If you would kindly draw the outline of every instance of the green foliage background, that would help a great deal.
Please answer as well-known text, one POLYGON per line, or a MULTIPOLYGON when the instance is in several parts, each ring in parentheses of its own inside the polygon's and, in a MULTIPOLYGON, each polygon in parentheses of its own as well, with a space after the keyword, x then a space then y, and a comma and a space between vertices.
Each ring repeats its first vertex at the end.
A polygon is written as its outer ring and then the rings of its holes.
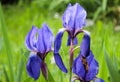
MULTIPOLYGON (((87 30, 91 32, 91 49, 92 49, 95 56, 95 57, 99 63, 99 72, 97 76, 105 80, 105 82, 116 82, 120 81, 119 77, 120 75, 120 53, 120 30, 115 30, 117 25, 118 27, 119 25, 120 18, 119 11, 119 7, 120 1, 118 0, 65 0, 50 0, 52 1, 44 0, 36 0, 32 1, 26 0, 19 0, 17 4, 7 5, 2 5, 0 8, 0 82, 34 82, 34 80, 27 75, 26 69, 26 65, 29 54, 29 52, 26 48, 24 43, 26 34, 28 33, 32 26, 33 25, 37 26, 39 28, 41 27, 42 23, 46 22, 51 29, 54 35, 55 36, 60 28, 63 28, 62 25, 61 17, 65 9, 69 2, 73 4, 77 2, 81 4, 86 10, 88 14, 87 19, 91 19, 91 21, 95 23, 91 27, 90 25, 86 26, 85 30, 87 30), (114 20, 116 21, 118 22, 114 22, 114 20)), ((68 82, 69 78, 69 74, 65 74, 61 72, 52 60, 53 56, 53 53, 49 53, 47 56, 46 61, 48 66, 49 72, 50 82, 54 82, 53 79, 57 82, 68 82)), ((60 53, 64 62, 67 67, 68 69, 69 67, 69 47, 66 46, 67 39, 67 33, 63 36, 62 47, 60 53)), ((43 79, 42 73, 39 78, 36 82, 45 82, 44 77, 43 79)), ((80 44, 83 35, 79 33, 78 39, 79 37, 79 42, 80 44)), ((78 54, 80 50, 76 50, 75 53, 75 58, 78 54)))

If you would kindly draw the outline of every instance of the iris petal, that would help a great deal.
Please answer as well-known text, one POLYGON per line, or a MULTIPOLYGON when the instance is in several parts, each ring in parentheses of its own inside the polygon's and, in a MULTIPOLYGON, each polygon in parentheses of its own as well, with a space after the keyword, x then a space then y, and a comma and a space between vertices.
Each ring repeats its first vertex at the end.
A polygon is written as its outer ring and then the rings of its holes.
POLYGON ((87 14, 84 8, 77 3, 75 4, 77 9, 76 8, 77 12, 76 10, 75 24, 75 28, 83 28, 81 27, 85 26, 86 20, 86 16, 87 14))
MULTIPOLYGON (((69 35, 68 36, 67 46, 70 46, 71 42, 71 39, 69 35)), ((74 39, 74 45, 77 45, 78 43, 78 41, 76 37, 74 39)))
POLYGON ((72 68, 73 73, 74 73, 80 77, 82 79, 84 79, 85 74, 85 70, 83 65, 82 62, 81 56, 79 55, 74 61, 73 66, 73 70, 72 68))
POLYGON ((99 78, 97 78, 93 81, 96 82, 103 82, 105 81, 99 78))
POLYGON ((94 79, 98 72, 98 67, 99 67, 98 63, 93 57, 92 51, 91 51, 89 56, 92 56, 88 58, 87 59, 89 69, 87 70, 89 70, 86 76, 86 80, 89 81, 94 79))
POLYGON ((41 28, 43 36, 44 42, 45 45, 44 45, 46 49, 46 51, 47 51, 51 50, 52 46, 52 42, 54 38, 52 33, 48 26, 44 23, 42 26, 42 28, 41 28))
POLYGON ((29 75, 30 76, 36 80, 37 80, 40 74, 40 72, 41 62, 42 62, 40 58, 35 54, 31 54, 27 63, 26 70, 27 68, 27 72, 29 75))
POLYGON ((38 35, 37 48, 38 52, 43 53, 45 52, 45 44, 43 38, 43 33, 41 29, 38 30, 38 35))
POLYGON ((32 28, 28 34, 27 34, 25 42, 27 48, 32 51, 35 50, 36 50, 36 43, 37 41, 36 36, 36 32, 39 30, 34 26, 32 26, 32 28))
POLYGON ((62 17, 63 26, 66 27, 67 27, 71 30, 73 30, 77 28, 82 28, 85 24, 86 14, 87 16, 85 9, 77 3, 75 5, 71 6, 71 4, 69 4, 64 13, 62 17))
POLYGON ((69 28, 68 25, 70 19, 71 13, 69 10, 69 9, 71 6, 71 4, 69 4, 66 9, 62 17, 63 26, 66 28, 69 28))
POLYGON ((66 73, 67 71, 67 70, 62 61, 62 59, 59 54, 59 50, 61 46, 62 38, 63 34, 65 30, 66 29, 62 29, 60 30, 59 30, 58 34, 56 36, 54 43, 54 55, 55 61, 57 65, 62 71, 66 73))
POLYGON ((84 36, 81 43, 80 48, 80 52, 81 50, 80 54, 85 57, 87 57, 89 55, 90 49, 90 36, 88 34, 84 34, 84 36))
POLYGON ((63 72, 67 73, 67 70, 63 63, 62 59, 59 54, 60 53, 54 53, 54 58, 57 65, 63 72))
POLYGON ((62 41, 62 37, 64 32, 66 29, 60 29, 56 36, 54 43, 54 52, 57 53, 58 53, 61 46, 62 41))

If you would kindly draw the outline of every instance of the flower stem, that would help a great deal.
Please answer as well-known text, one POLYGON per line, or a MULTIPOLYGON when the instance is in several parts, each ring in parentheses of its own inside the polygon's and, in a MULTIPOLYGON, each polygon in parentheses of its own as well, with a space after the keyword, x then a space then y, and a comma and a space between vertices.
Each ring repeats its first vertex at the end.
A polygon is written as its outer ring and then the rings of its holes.
POLYGON ((45 82, 49 82, 48 79, 44 79, 47 81, 45 82))
POLYGON ((73 39, 71 39, 70 52, 69 50, 70 54, 70 62, 69 60, 70 64, 69 62, 70 66, 70 70, 69 68, 70 72, 70 75, 69 82, 71 82, 72 74, 72 70, 73 58, 74 53, 73 52, 74 47, 73 44, 73 39))

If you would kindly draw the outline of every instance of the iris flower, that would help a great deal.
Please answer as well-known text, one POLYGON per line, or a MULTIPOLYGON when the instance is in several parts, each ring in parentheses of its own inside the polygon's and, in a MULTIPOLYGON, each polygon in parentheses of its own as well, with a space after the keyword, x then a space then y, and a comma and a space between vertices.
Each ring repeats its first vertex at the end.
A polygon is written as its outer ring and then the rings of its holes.
POLYGON ((44 76, 45 77, 47 78, 47 67, 45 61, 44 63, 46 55, 52 50, 52 49, 53 34, 52 33, 46 24, 44 24, 43 23, 42 28, 39 29, 34 26, 32 26, 32 28, 28 34, 27 34, 25 42, 26 46, 29 51, 31 51, 30 55, 28 59, 27 65, 26 67, 28 75, 36 80, 39 78, 40 74, 40 71, 41 69, 44 76))
POLYGON ((80 80, 82 82, 91 82, 89 81, 94 80, 96 82, 104 82, 102 79, 96 78, 96 74, 97 76, 99 66, 97 61, 96 61, 92 52, 90 49, 90 38, 89 34, 85 33, 80 46, 80 53, 78 57, 74 60, 73 67, 73 73, 74 73, 78 76, 73 79, 80 80))
POLYGON ((68 35, 68 39, 67 44, 69 46, 71 45, 71 41, 73 41, 73 45, 77 45, 77 40, 76 35, 81 32, 82 32, 82 29, 84 25, 85 27, 86 15, 87 15, 85 9, 77 3, 76 4, 72 6, 73 5, 69 4, 64 13, 62 17, 62 21, 64 28, 60 29, 56 36, 54 44, 54 57, 55 61, 58 66, 63 72, 67 73, 67 70, 63 63, 60 55, 59 52, 61 46, 62 38, 64 32, 67 31, 68 35))

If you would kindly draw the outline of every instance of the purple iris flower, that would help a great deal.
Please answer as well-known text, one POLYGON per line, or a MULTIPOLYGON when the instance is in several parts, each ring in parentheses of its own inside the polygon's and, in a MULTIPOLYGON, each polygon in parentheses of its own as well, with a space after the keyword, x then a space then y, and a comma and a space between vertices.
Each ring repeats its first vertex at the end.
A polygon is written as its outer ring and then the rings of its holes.
POLYGON ((97 74, 98 72, 98 70, 99 66, 97 61, 96 61, 92 52, 90 49, 90 38, 89 34, 85 33, 80 46, 80 54, 79 55, 74 61, 72 70, 74 74, 75 73, 78 77, 76 79, 81 81, 84 82, 89 82, 94 79, 96 80, 93 81, 98 82, 105 82, 101 79, 96 78, 98 79, 95 79, 97 74))
POLYGON ((31 51, 27 64, 26 68, 27 70, 27 72, 29 75, 30 76, 36 80, 39 78, 40 74, 40 69, 41 69, 44 76, 45 77, 47 77, 47 67, 45 61, 44 63, 45 58, 48 53, 49 52, 53 49, 52 48, 53 35, 51 31, 45 23, 44 25, 43 23, 42 28, 39 29, 34 26, 32 26, 32 28, 28 34, 27 34, 25 42, 26 46, 27 47, 29 51, 31 51))
POLYGON ((68 40, 67 45, 69 46, 71 45, 71 41, 73 41, 73 45, 77 45, 77 40, 76 35, 80 32, 82 31, 82 27, 85 26, 86 16, 87 15, 86 12, 82 6, 80 6, 77 2, 76 4, 72 6, 73 5, 69 4, 64 13, 62 17, 62 20, 64 28, 60 29, 56 36, 56 38, 54 44, 54 55, 55 61, 58 66, 63 72, 67 73, 67 70, 63 63, 60 54, 59 56, 59 52, 61 45, 63 33, 66 31, 68 32, 68 40))

